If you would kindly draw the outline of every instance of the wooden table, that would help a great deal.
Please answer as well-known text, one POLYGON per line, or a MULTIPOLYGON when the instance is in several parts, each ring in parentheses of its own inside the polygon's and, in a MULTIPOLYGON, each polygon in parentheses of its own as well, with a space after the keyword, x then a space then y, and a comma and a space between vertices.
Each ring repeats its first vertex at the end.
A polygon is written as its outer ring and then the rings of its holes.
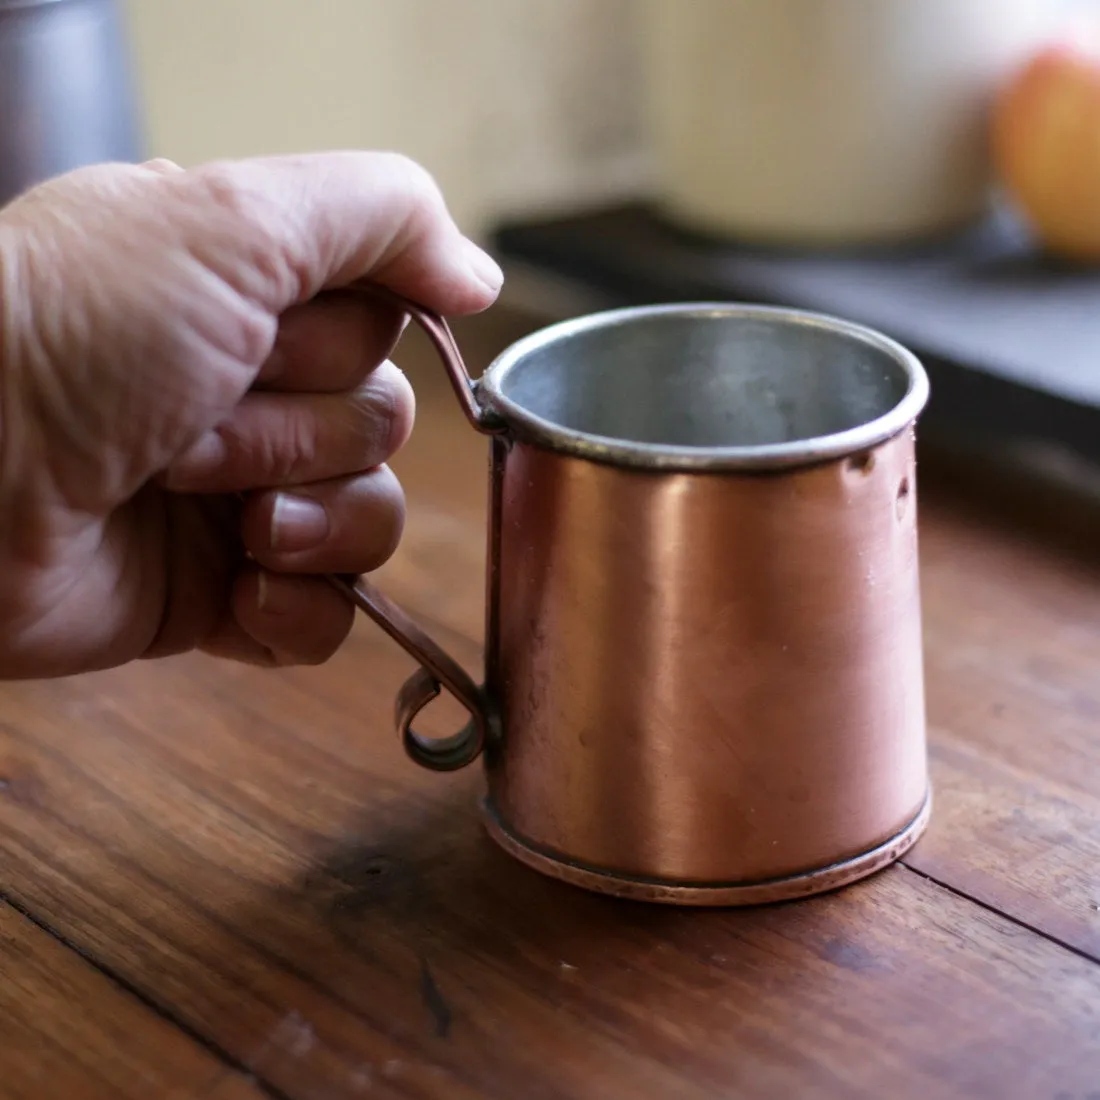
MULTIPOLYGON (((1023 493, 959 488, 965 469, 922 471, 922 541, 929 700, 936 803, 931 833, 903 863, 833 896, 761 910, 684 912, 601 899, 541 878, 497 852, 475 817, 478 774, 429 775, 406 761, 391 729, 392 696, 412 663, 365 620, 341 655, 324 667, 267 673, 191 656, 62 682, 4 685, 0 701, 0 1095, 5 1100, 476 1098, 508 1100, 714 1100, 718 1098, 1093 1100, 1100 1096, 1100 583, 1097 510, 1022 506, 1023 493)), ((379 579, 476 670, 482 619, 484 443, 466 429, 423 342, 415 338, 401 359, 418 386, 421 419, 414 439, 396 464, 409 490, 410 518, 403 548, 379 579)), ((457 330, 475 365, 528 324, 502 310, 457 330)), ((442 706, 435 731, 448 729, 458 710, 442 706)))

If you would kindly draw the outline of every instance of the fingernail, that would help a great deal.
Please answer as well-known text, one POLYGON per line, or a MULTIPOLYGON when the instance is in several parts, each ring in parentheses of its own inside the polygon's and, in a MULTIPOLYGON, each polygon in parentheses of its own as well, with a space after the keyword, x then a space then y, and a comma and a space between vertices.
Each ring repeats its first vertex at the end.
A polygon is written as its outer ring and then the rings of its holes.
POLYGON ((504 280, 503 272, 495 260, 469 239, 464 238, 463 243, 466 254, 467 265, 475 278, 494 293, 500 290, 504 280))
POLYGON ((272 549, 283 552, 295 552, 312 548, 323 542, 328 536, 330 528, 327 512, 323 506, 315 500, 288 493, 281 492, 276 495, 272 516, 270 539, 272 549))
POLYGON ((298 605, 296 599, 297 589, 285 580, 270 574, 264 570, 260 570, 257 579, 257 608, 266 614, 281 615, 294 610, 298 605))

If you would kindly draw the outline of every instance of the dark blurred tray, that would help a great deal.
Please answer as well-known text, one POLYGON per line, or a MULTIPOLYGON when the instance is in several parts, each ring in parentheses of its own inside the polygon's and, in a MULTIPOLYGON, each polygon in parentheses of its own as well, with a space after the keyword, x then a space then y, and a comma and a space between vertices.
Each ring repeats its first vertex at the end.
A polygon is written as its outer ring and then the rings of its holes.
POLYGON ((492 242, 500 258, 581 284, 624 304, 682 300, 743 300, 818 310, 868 324, 906 344, 923 359, 932 379, 933 397, 926 419, 930 426, 975 438, 992 436, 1055 443, 1100 461, 1100 271, 1077 269, 1040 257, 1013 219, 1002 212, 967 233, 914 247, 823 253, 766 250, 707 239, 673 227, 648 207, 631 205, 555 219, 500 225, 492 242))

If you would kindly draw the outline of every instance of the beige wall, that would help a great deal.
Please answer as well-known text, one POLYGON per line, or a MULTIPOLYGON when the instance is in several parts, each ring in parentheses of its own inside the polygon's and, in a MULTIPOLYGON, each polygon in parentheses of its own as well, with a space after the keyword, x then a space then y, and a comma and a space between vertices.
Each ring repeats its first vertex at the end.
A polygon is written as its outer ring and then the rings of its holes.
POLYGON ((347 146, 398 149, 423 162, 436 176, 466 231, 478 234, 496 213, 552 208, 635 191, 644 183, 646 165, 639 104, 635 0, 126 0, 150 151, 189 164, 208 158, 347 146))

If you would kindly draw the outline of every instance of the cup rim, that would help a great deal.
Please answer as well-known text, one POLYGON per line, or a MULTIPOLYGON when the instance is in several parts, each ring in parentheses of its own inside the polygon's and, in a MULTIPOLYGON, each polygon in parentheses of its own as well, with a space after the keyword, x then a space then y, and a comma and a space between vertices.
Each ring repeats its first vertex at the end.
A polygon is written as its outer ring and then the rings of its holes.
POLYGON ((604 463, 658 470, 764 470, 816 464, 866 451, 910 428, 926 406, 930 389, 927 374, 919 359, 900 343, 867 326, 822 313, 794 308, 741 303, 700 301, 624 307, 595 312, 545 326, 513 343, 493 360, 475 385, 478 401, 521 438, 553 450, 604 463), (909 384, 903 397, 882 415, 844 431, 795 441, 760 445, 718 447, 656 444, 582 432, 539 416, 507 396, 502 387, 512 369, 529 354, 594 329, 610 327, 662 315, 740 318, 819 328, 862 343, 888 355, 905 373, 909 384))

